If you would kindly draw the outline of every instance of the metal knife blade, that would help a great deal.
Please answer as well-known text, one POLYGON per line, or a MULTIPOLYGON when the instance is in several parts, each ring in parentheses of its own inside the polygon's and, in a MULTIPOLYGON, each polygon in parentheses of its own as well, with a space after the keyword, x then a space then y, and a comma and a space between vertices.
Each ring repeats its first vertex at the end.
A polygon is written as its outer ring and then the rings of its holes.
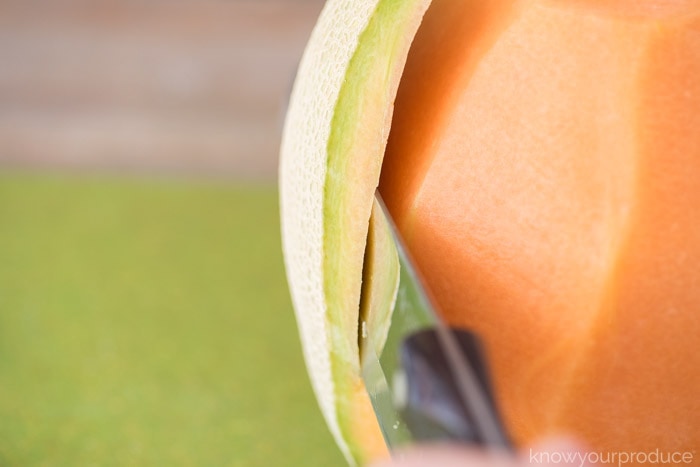
MULTIPOLYGON (((456 441, 496 448, 509 448, 510 443, 501 423, 491 392, 485 361, 477 337, 467 331, 450 328, 441 320, 426 288, 378 191, 375 196, 380 209, 374 213, 385 217, 399 258, 400 274, 398 293, 385 343, 378 347, 375 342, 363 342, 362 375, 385 439, 390 448, 422 441, 456 441)), ((363 338, 371 341, 372 335, 368 332, 363 338)))

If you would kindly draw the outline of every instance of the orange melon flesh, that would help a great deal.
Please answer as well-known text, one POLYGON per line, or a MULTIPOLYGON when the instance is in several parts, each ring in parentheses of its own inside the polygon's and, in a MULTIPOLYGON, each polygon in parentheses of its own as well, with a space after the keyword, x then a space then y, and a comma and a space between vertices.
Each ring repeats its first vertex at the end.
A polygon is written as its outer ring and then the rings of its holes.
POLYGON ((379 187, 448 323, 475 329, 485 338, 498 398, 508 427, 519 444, 560 431, 577 434, 597 450, 613 451, 698 449, 700 437, 700 72, 700 2, 602 1, 433 1, 416 38, 401 82, 379 187))

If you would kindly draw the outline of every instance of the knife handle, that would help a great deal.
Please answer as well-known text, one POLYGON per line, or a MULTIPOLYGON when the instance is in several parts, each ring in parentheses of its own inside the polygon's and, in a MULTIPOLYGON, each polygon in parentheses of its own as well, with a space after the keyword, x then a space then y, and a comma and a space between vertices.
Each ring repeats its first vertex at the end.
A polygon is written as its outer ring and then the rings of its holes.
POLYGON ((497 422, 498 438, 494 446, 494 441, 487 442, 480 434, 479 426, 482 421, 475 418, 462 398, 458 387, 435 329, 426 329, 414 333, 405 339, 401 347, 400 360, 404 382, 394 386, 400 394, 395 394, 396 404, 412 436, 416 441, 431 442, 439 441, 464 443, 489 448, 512 449, 512 444, 505 431, 494 400, 486 364, 481 345, 476 335, 462 329, 451 329, 457 343, 477 380, 477 385, 493 417, 497 422))

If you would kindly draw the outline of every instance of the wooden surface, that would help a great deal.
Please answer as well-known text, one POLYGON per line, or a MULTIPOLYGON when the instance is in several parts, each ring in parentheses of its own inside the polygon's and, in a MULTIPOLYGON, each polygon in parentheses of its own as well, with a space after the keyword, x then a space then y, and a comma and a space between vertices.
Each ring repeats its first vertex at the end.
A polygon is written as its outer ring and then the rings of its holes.
POLYGON ((82 1, 27 2, 23 0, 6 0, 0 3, 0 167, 51 167, 126 171, 183 172, 269 180, 276 175, 278 147, 284 109, 298 60, 322 6, 321 0, 268 0, 82 1))

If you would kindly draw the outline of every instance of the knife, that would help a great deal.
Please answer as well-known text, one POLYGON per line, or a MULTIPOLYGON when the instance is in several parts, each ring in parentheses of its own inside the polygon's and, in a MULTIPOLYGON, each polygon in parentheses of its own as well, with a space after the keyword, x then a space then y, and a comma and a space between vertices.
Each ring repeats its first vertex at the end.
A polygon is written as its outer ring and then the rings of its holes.
POLYGON ((490 449, 511 450, 512 445, 502 424, 493 396, 483 351, 477 336, 468 330, 449 327, 438 316, 436 308, 380 195, 377 190, 375 215, 384 216, 398 255, 400 272, 397 296, 385 342, 378 346, 371 333, 362 333, 362 376, 385 440, 390 449, 419 442, 446 441, 470 444, 490 449))

